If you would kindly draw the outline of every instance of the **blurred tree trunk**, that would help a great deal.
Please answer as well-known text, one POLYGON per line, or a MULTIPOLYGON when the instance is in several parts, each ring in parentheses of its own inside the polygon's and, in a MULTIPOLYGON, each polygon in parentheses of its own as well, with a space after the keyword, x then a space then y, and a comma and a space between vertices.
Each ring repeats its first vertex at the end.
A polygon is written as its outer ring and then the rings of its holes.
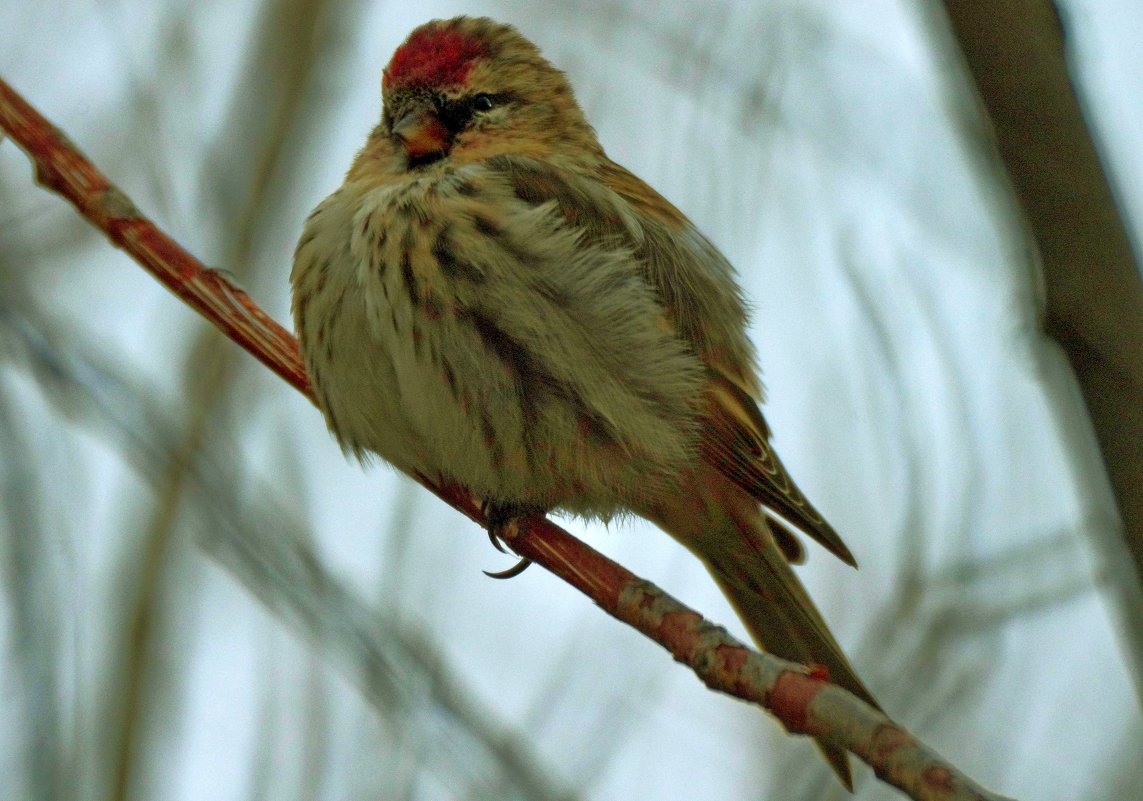
POLYGON ((1068 73, 1063 26, 1053 0, 944 0, 944 6, 994 130, 998 149, 1042 260, 1046 300, 1043 329, 1063 348, 1080 385, 1123 522, 1122 539, 1106 536, 1100 544, 1103 562, 1119 606, 1137 686, 1143 696, 1143 284, 1132 247, 1068 73))

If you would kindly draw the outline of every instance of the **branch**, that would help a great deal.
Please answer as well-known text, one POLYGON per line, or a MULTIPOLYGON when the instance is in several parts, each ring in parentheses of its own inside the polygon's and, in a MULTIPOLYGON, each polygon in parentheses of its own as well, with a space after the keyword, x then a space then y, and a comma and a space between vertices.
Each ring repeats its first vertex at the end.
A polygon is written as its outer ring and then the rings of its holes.
MULTIPOLYGON (((240 480, 237 461, 208 449, 188 466, 186 514, 198 534, 200 548, 233 576, 268 612, 315 644, 328 668, 339 669, 377 711, 380 723, 460 798, 495 798, 505 801, 574 801, 579 797, 553 779, 528 740, 506 724, 495 709, 482 705, 435 644, 414 627, 384 611, 373 609, 323 564, 299 515, 291 513, 281 482, 255 484, 240 480), (455 747, 439 748, 442 737, 455 747)), ((45 398, 62 414, 107 441, 154 491, 181 457, 176 444, 183 438, 171 409, 158 402, 155 388, 126 373, 119 363, 109 363, 69 327, 57 327, 29 298, 0 294, 0 354, 30 373, 45 398)), ((35 495, 19 485, 0 498, 0 514, 18 513, 35 495)), ((22 535, 8 538, 10 553, 17 540, 26 549, 49 535, 27 526, 32 515, 25 513, 22 524, 9 527, 22 535)), ((37 572, 22 563, 5 586, 14 591, 30 586, 37 572)), ((51 648, 44 635, 51 627, 32 620, 36 648, 51 648)), ((3 421, 4 404, 0 401, 0 445, 15 428, 3 421)), ((47 744, 33 745, 41 756, 59 753, 47 744)), ((59 781, 61 759, 51 761, 52 779, 59 781)), ((22 481, 29 470, 7 471, 22 481)), ((39 710, 59 695, 55 692, 39 703, 39 710)), ((33 797, 62 799, 39 791, 33 797)), ((12 447, 2 452, 17 455, 12 447)))
MULTIPOLYGON (((583 592, 612 616, 644 633, 669 651, 675 659, 688 665, 708 687, 763 707, 775 715, 789 732, 823 738, 854 753, 870 765, 878 776, 918 801, 1002 801, 1001 797, 985 791, 881 713, 817 675, 810 668, 749 649, 703 617, 541 517, 531 517, 509 526, 503 538, 518 554, 532 560, 583 592)), ((312 395, 295 339, 220 272, 205 267, 153 224, 51 124, 0 79, 0 125, 22 147, 35 165, 37 182, 65 197, 97 228, 184 301, 312 401, 312 395)), ((438 485, 419 475, 416 480, 474 521, 485 523, 479 504, 464 488, 438 485)))
MULTIPOLYGON (((1091 526, 1127 642, 1136 691, 1143 701, 1143 502, 1143 324, 1143 286, 1140 265, 1068 71, 1066 30, 1054 0, 944 0, 945 11, 994 133, 996 148, 1026 223, 1026 231, 1041 260, 1045 305, 1042 311, 1044 332, 1063 349, 1078 382, 1122 522, 1091 526)), ((1103 496, 1099 459, 1093 456, 1087 426, 1074 424, 1063 434, 1071 439, 1076 474, 1103 496)))

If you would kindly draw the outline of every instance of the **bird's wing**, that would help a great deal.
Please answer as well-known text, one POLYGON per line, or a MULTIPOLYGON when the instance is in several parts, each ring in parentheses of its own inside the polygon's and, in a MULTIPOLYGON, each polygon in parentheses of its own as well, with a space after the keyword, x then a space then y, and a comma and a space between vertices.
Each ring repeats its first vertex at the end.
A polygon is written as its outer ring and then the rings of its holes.
MULTIPOLYGON (((746 337, 746 310, 729 263, 680 211, 634 174, 609 161, 600 172, 604 182, 639 213, 637 219, 644 221, 637 252, 645 264, 647 273, 681 334, 697 349, 709 369, 703 455, 771 511, 799 529, 848 564, 855 565, 854 557, 836 532, 802 494, 770 445, 770 431, 758 405, 763 396, 754 363, 754 352, 746 337)), ((774 533, 787 555, 797 562, 801 552, 795 538, 775 519, 774 533)))
MULTIPOLYGON (((519 173, 511 161, 492 159, 442 173, 414 214, 399 194, 381 196, 392 218, 385 245, 406 289, 422 311, 410 343, 425 357, 409 360, 409 369, 398 373, 410 397, 432 397, 431 387, 417 396, 414 383, 447 384, 450 407, 470 406, 489 411, 485 437, 504 457, 496 460, 508 468, 522 463, 532 472, 549 472, 555 458, 567 478, 596 488, 623 471, 623 484, 645 492, 670 480, 664 469, 696 455, 699 438, 693 402, 704 386, 705 366, 686 342, 677 337, 625 241, 606 232, 612 221, 599 212, 572 219, 590 201, 551 202, 549 195, 573 191, 550 175, 545 185, 519 173), (624 470, 605 465, 600 453, 614 453, 624 470), (638 480, 641 465, 646 468, 645 490, 638 480)), ((447 412, 422 406, 415 413, 427 429, 445 431, 431 421, 447 412)), ((363 252, 374 246, 371 235, 358 242, 363 252)), ((372 230, 365 219, 356 230, 372 230)), ((616 216, 623 204, 612 198, 616 216)), ((384 317, 377 327, 394 326, 384 317)))
MULTIPOLYGON (((648 274, 663 298, 673 298, 676 308, 702 308, 695 296, 719 298, 722 309, 708 309, 691 318, 675 313, 680 332, 697 347, 711 374, 708 386, 706 457, 765 506, 805 532, 847 563, 853 563, 852 555, 836 533, 797 488, 770 445, 770 430, 759 408, 762 392, 749 342, 745 341, 746 313, 729 264, 680 211, 637 176, 609 161, 601 172, 605 182, 654 226, 643 233, 644 260, 652 267, 648 274), (709 319, 722 319, 726 325, 722 331, 710 327, 709 319)), ((775 536, 791 562, 801 562, 805 556, 796 538, 777 520, 772 520, 775 536)))
MULTIPOLYGON (((734 383, 715 371, 708 386, 708 402, 703 445, 704 457, 717 466, 720 471, 749 492, 771 512, 775 513, 814 539, 847 564, 856 566, 855 558, 837 533, 799 490, 770 444, 766 424, 756 402, 734 383)), ((773 518, 771 524, 779 543, 790 557, 790 536, 773 518)), ((800 561, 796 550, 791 561, 800 561)))

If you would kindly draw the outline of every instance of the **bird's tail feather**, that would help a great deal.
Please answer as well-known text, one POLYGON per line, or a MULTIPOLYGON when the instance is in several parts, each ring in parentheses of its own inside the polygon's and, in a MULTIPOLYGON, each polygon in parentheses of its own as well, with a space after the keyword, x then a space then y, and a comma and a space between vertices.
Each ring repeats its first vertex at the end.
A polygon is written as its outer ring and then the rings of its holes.
MULTIPOLYGON (((877 703, 859 678, 775 541, 762 511, 753 500, 737 492, 722 494, 721 503, 702 503, 701 514, 694 515, 698 504, 680 512, 688 534, 681 533, 678 517, 667 527, 675 537, 701 558, 759 646, 783 659, 826 667, 831 681, 876 707, 877 703)), ((846 751, 818 739, 817 746, 846 788, 853 789, 846 751)))

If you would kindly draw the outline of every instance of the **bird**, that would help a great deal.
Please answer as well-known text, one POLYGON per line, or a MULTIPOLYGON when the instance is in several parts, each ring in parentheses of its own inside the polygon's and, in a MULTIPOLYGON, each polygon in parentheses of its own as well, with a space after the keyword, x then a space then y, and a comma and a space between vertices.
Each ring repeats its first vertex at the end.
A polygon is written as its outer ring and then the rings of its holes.
MULTIPOLYGON (((805 559, 798 531, 852 567, 857 562, 841 538, 797 487, 772 446, 744 294, 732 265, 683 213, 645 182, 607 156, 565 76, 516 28, 487 18, 459 17, 427 22, 411 32, 382 71, 382 113, 337 189, 317 206, 304 224, 291 270, 292 311, 306 370, 328 427, 345 452, 365 462, 378 457, 401 471, 469 489, 484 505, 491 532, 519 517, 553 511, 604 521, 633 514, 653 522, 701 559, 760 647, 786 659, 824 668, 833 682, 877 706, 791 567, 805 559)), ((845 750, 819 739, 817 746, 844 785, 853 787, 845 750)))

